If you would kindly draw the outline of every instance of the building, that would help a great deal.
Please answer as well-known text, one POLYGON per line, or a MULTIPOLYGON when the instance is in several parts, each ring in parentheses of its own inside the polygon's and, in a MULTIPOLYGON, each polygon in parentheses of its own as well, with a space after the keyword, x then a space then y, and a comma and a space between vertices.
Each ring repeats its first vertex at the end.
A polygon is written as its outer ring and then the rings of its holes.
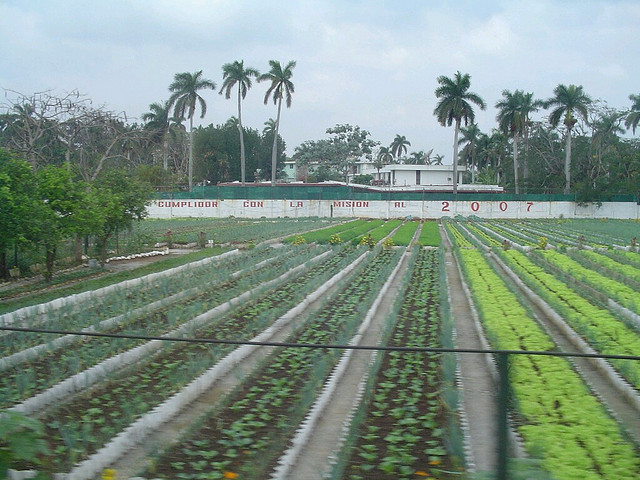
MULTIPOLYGON (((374 179, 372 183, 375 186, 397 190, 412 190, 451 191, 453 187, 453 165, 425 165, 403 164, 388 164, 378 170, 372 162, 357 162, 348 178, 351 184, 354 177, 360 175, 371 175, 374 179)), ((459 166, 457 187, 459 191, 503 192, 503 188, 496 185, 463 185, 463 176, 466 171, 466 166, 459 166)))

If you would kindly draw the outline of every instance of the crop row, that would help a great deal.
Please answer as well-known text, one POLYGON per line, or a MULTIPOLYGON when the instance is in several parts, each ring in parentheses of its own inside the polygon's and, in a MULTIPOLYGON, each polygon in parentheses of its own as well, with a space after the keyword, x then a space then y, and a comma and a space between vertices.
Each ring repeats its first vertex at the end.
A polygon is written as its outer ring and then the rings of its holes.
MULTIPOLYGON (((226 478, 265 478, 287 441, 301 421, 338 357, 337 351, 326 352, 320 349, 281 349, 270 358, 267 365, 254 374, 239 391, 233 393, 224 406, 213 411, 196 430, 160 457, 151 472, 146 475, 158 478, 226 478)), ((312 319, 291 341, 298 343, 341 343, 351 337, 366 310, 376 295, 380 281, 400 256, 396 250, 379 252, 324 308, 314 314, 312 319)))
POLYGON ((586 284, 619 303, 621 305, 633 311, 637 314, 640 314, 640 292, 622 283, 602 275, 600 273, 585 267, 578 262, 559 252, 551 250, 546 250, 538 253, 546 261, 566 274, 586 284))
MULTIPOLYGON (((637 333, 628 327, 620 320, 605 309, 592 304, 553 275, 534 263, 525 254, 510 250, 503 253, 503 258, 507 261, 509 266, 516 274, 561 315, 566 322, 599 352, 607 354, 634 355, 640 351, 640 338, 637 333)), ((640 367, 639 362, 615 359, 610 361, 627 381, 633 385, 636 389, 640 388, 640 367)))
MULTIPOLYGON (((458 472, 452 476, 448 473, 457 469, 445 450, 446 407, 442 400, 442 385, 439 373, 439 355, 423 352, 406 352, 390 351, 385 353, 376 378, 367 389, 367 400, 359 416, 365 417, 353 427, 353 434, 357 439, 339 472, 341 479, 358 480, 383 475, 399 479, 412 479, 419 475, 442 479, 459 477, 458 472)), ((438 251, 420 249, 411 270, 409 282, 404 294, 390 343, 397 346, 439 347, 440 321, 439 298, 438 251)))
MULTIPOLYGON (((390 219, 377 227, 367 232, 366 236, 374 243, 378 243, 396 229, 402 225, 402 220, 394 219, 390 219)), ((356 239, 359 244, 364 237, 363 235, 356 239)))
POLYGON ((420 235, 418 239, 418 244, 422 246, 427 246, 436 247, 440 246, 441 242, 441 237, 439 229, 438 222, 434 221, 423 221, 422 227, 420 235))
MULTIPOLYGON (((42 419, 46 426, 47 438, 52 448, 52 455, 48 459, 54 471, 67 471, 75 463, 93 452, 134 420, 177 391, 229 352, 234 347, 218 345, 214 347, 199 343, 179 343, 166 345, 162 350, 145 362, 139 363, 107 382, 47 412, 42 419)), ((275 290, 268 292, 232 315, 214 321, 190 333, 195 336, 232 340, 249 337, 265 328, 276 318, 300 300, 326 278, 352 260, 356 252, 343 250, 319 265, 275 290)))
POLYGON ((628 260, 636 260, 640 262, 640 255, 633 252, 619 252, 606 254, 585 250, 581 250, 573 253, 572 257, 579 261, 587 261, 591 264, 601 266, 605 268, 609 271, 619 275, 623 277, 623 281, 632 281, 640 284, 640 263, 637 265, 627 263, 628 260))
POLYGON ((401 246, 407 246, 411 243, 416 232, 420 225, 419 221, 408 221, 401 225, 394 234, 392 238, 393 244, 401 246))
POLYGON ((539 243, 539 237, 532 236, 527 234, 522 231, 515 228, 513 222, 501 221, 502 222, 494 221, 483 221, 482 224, 483 227, 496 233, 510 242, 517 245, 534 247, 539 243))
MULTIPOLYGON (((517 413, 515 417, 518 429, 530 454, 542 456, 541 465, 558 479, 610 479, 637 478, 640 473, 640 464, 633 447, 625 438, 616 424, 565 360, 558 357, 511 355, 509 367, 510 381, 517 413)), ((555 348, 554 344, 530 316, 514 294, 477 251, 460 250, 459 254, 472 295, 488 337, 493 346, 500 349, 541 351, 555 348)))
POLYGON ((347 231, 361 228, 369 223, 368 220, 363 219, 359 219, 340 223, 316 230, 298 235, 289 237, 284 240, 285 243, 294 243, 298 237, 303 238, 306 243, 329 243, 332 236, 336 235, 340 236, 347 231))
POLYGON ((445 230, 450 238, 454 244, 460 248, 471 248, 472 244, 461 232, 453 221, 443 220, 443 223, 445 227, 445 230))
MULTIPOLYGON (((212 289, 238 271, 251 269, 277 259, 279 251, 269 247, 263 247, 235 255, 228 256, 221 260, 216 260, 174 273, 169 276, 155 276, 149 280, 145 279, 135 285, 117 286, 98 300, 92 296, 87 296, 82 300, 72 297, 59 308, 48 308, 45 316, 47 329, 75 330, 91 326, 98 328, 101 321, 119 316, 130 315, 132 311, 145 307, 155 302, 176 296, 176 300, 186 295, 192 297, 212 289)), ((3 352, 10 353, 52 339, 44 334, 5 333, 0 339, 3 352)), ((42 322, 42 318, 36 314, 24 316, 19 325, 24 327, 37 326, 42 322)), ((285 256, 280 255, 277 261, 282 262, 285 256)))

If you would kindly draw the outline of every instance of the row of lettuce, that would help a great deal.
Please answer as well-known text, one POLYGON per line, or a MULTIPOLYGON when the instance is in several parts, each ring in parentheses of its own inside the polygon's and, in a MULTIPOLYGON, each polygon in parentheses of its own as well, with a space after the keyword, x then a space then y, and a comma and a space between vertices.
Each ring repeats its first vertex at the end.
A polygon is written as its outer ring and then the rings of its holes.
MULTIPOLYGON (((446 221, 445 225, 449 238, 456 244, 458 256, 486 334, 493 348, 510 350, 551 351, 557 348, 552 339, 537 322, 510 285, 494 269, 483 250, 493 252, 528 286, 561 315, 565 322, 596 350, 605 354, 636 355, 640 350, 640 338, 637 323, 628 317, 617 315, 602 298, 613 298, 638 314, 638 291, 622 282, 602 275, 604 271, 615 271, 631 283, 636 281, 637 269, 624 261, 631 255, 640 256, 634 252, 615 253, 612 248, 600 253, 589 250, 548 250, 546 245, 531 249, 528 254, 504 244, 504 232, 509 232, 512 240, 516 238, 514 224, 500 225, 466 219, 462 221, 446 221), (595 272, 585 266, 595 264, 603 268, 595 272)), ((529 453, 542 459, 542 466, 557 479, 604 479, 639 478, 640 462, 636 446, 588 388, 567 360, 558 357, 529 355, 511 355, 509 369, 515 423, 529 453)), ((611 360, 612 364, 629 384, 640 391, 640 362, 632 360, 611 360)), ((556 225, 554 236, 562 239, 562 229, 556 225)))

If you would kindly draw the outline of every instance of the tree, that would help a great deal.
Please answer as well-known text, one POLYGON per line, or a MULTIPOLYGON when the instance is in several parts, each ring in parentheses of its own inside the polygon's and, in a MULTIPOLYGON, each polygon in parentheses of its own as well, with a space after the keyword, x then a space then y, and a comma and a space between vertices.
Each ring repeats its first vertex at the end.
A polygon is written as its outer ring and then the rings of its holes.
POLYGON ((147 207, 151 193, 149 184, 141 181, 123 169, 111 169, 98 178, 93 185, 95 204, 93 210, 99 218, 99 224, 93 227, 93 231, 96 235, 100 249, 101 264, 106 264, 106 247, 108 239, 115 233, 131 227, 134 220, 141 220, 147 216, 147 207))
POLYGON ((9 274, 7 262, 7 253, 8 249, 22 243, 26 243, 28 239, 28 231, 30 224, 31 212, 34 207, 33 192, 33 178, 31 165, 27 162, 17 158, 6 150, 0 148, 0 205, 3 205, 0 209, 0 278, 8 278, 9 274))
POLYGON ((85 234, 95 230, 100 221, 100 215, 96 214, 96 204, 88 193, 88 185, 84 182, 74 180, 72 171, 68 168, 49 165, 36 172, 34 197, 37 201, 30 212, 30 219, 33 223, 33 242, 43 245, 45 252, 45 264, 46 268, 45 279, 49 282, 53 275, 53 270, 59 244, 64 239, 74 234, 85 234))
POLYGON ((262 135, 266 137, 266 136, 270 136, 275 134, 276 130, 276 120, 269 118, 268 120, 264 122, 264 127, 262 131, 262 135))
POLYGON ((566 129, 565 134, 565 161, 564 165, 565 181, 564 193, 569 194, 571 190, 571 177, 570 173, 571 159, 571 150, 572 130, 577 122, 576 114, 581 117, 586 122, 588 119, 588 108, 592 101, 590 97, 583 92, 583 87, 571 84, 568 86, 561 84, 554 89, 554 96, 544 102, 545 109, 552 108, 549 118, 549 122, 553 129, 557 127, 562 118, 566 129))
POLYGON ((223 83, 221 87, 220 94, 225 93, 225 98, 229 99, 231 95, 231 91, 237 83, 238 89, 238 95, 237 99, 238 107, 238 129, 240 134, 241 180, 243 187, 245 184, 245 150, 241 109, 241 100, 245 98, 248 90, 252 87, 251 77, 259 77, 259 73, 256 69, 249 67, 245 68, 243 61, 237 61, 223 65, 223 83))
MULTIPOLYGON (((525 145, 528 145, 528 130, 530 126, 530 113, 536 111, 542 105, 541 101, 533 100, 533 93, 525 93, 520 90, 515 90, 513 94, 508 90, 502 90, 503 99, 497 102, 496 106, 499 110, 496 118, 498 122, 500 130, 512 138, 513 142, 513 157, 515 194, 520 193, 520 186, 519 175, 520 171, 519 156, 519 138, 525 138, 525 145)), ((525 178, 528 178, 528 168, 525 161, 525 178)))
POLYGON ((411 143, 407 140, 405 136, 397 134, 396 135, 390 146, 391 153, 395 156, 397 161, 399 162, 401 156, 407 153, 407 146, 411 146, 411 143))
POLYGON ((412 152, 407 160, 407 164, 420 165, 429 165, 431 162, 431 155, 434 149, 432 149, 425 153, 423 150, 416 152, 412 152))
POLYGON ((188 118, 190 127, 189 134, 189 151, 188 178, 189 190, 192 190, 193 184, 193 119, 197 106, 199 105, 201 113, 200 119, 206 115, 207 107, 204 98, 199 95, 198 91, 206 89, 215 90, 215 83, 202 77, 202 70, 192 74, 188 72, 178 73, 174 75, 174 81, 169 85, 169 90, 173 92, 169 100, 169 105, 174 107, 174 116, 181 119, 188 118))
POLYGON ((457 142, 461 145, 465 145, 461 153, 462 158, 467 159, 471 159, 471 183, 475 183, 475 178, 477 163, 477 157, 478 143, 481 132, 477 124, 473 123, 470 126, 461 128, 462 138, 457 142))
POLYGON ((269 60, 270 71, 257 77, 259 82, 268 81, 271 83, 264 97, 264 104, 266 105, 270 97, 273 99, 274 104, 277 104, 277 113, 272 151, 272 168, 271 177, 272 185, 275 186, 277 165, 277 143, 282 103, 282 99, 285 98, 287 108, 291 107, 292 94, 294 91, 294 84, 291 82, 292 72, 296 65, 296 61, 290 61, 283 69, 279 61, 269 60))
POLYGON ((625 122, 626 129, 631 128, 634 134, 635 136, 635 131, 640 120, 640 95, 630 94, 629 98, 633 103, 631 108, 626 117, 625 122))
POLYGON ((434 114, 442 126, 450 126, 455 123, 454 133, 453 152, 453 194, 457 194, 458 137, 461 124, 464 119, 465 126, 475 121, 475 114, 471 103, 478 105, 483 111, 486 107, 484 100, 478 95, 469 91, 470 85, 470 74, 461 74, 458 70, 452 79, 443 75, 436 79, 440 85, 435 91, 436 96, 439 100, 434 110, 434 114))
POLYGON ((146 122, 145 127, 155 132, 162 144, 162 151, 163 167, 165 171, 168 170, 168 155, 169 145, 168 147, 169 133, 173 120, 170 116, 171 107, 168 100, 162 103, 153 103, 149 105, 149 112, 144 113, 142 116, 142 120, 146 122))
POLYGON ((336 178, 341 178, 348 182, 348 175, 355 161, 364 157, 371 160, 372 149, 379 143, 370 139, 370 133, 357 126, 346 124, 339 124, 334 127, 326 129, 326 133, 331 136, 327 139, 322 139, 318 141, 306 141, 296 149, 295 158, 305 165, 314 163, 320 166, 325 166, 329 175, 333 173, 336 178))
POLYGON ((497 119, 500 130, 513 139, 513 164, 515 193, 519 195, 519 175, 518 152, 518 140, 523 133, 525 128, 525 119, 521 111, 521 106, 523 102, 524 93, 517 89, 513 94, 508 90, 502 90, 503 99, 497 102, 495 106, 498 110, 497 119))

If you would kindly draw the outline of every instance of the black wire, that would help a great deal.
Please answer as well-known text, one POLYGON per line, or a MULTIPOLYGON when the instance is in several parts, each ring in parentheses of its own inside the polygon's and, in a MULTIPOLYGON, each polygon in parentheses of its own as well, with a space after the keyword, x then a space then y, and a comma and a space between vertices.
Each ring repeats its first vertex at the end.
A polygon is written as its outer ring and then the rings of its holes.
POLYGON ((71 335, 95 337, 166 341, 175 342, 234 345, 269 346, 274 347, 324 349, 359 350, 394 351, 405 352, 456 353, 529 355, 565 357, 596 358, 626 360, 640 360, 640 356, 628 355, 596 354, 574 352, 538 351, 487 349, 467 349, 422 347, 363 345, 327 344, 276 342, 261 342, 241 340, 224 340, 205 338, 195 338, 141 335, 74 331, 0 326, 0 330, 7 331, 30 333, 39 333, 61 335, 71 335))

